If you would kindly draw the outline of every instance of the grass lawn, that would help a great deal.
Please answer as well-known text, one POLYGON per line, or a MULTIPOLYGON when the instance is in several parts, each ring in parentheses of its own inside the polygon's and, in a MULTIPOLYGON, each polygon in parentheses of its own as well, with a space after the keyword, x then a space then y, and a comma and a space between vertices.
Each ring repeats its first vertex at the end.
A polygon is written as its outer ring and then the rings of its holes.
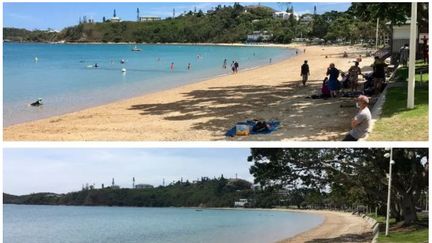
MULTIPOLYGON (((428 74, 424 73, 422 76, 422 82, 416 83, 415 98, 415 109, 406 109, 407 97, 407 82, 398 82, 400 86, 394 87, 388 89, 385 101, 380 119, 376 121, 374 129, 368 138, 369 141, 424 141, 428 140, 428 74)), ((408 76, 407 68, 400 68, 396 76, 401 77, 396 80, 406 80, 407 74, 408 76)), ((420 62, 415 66, 424 67, 424 63, 420 62)), ((416 82, 420 80, 420 75, 416 74, 416 82)))
POLYGON ((426 227, 428 221, 428 217, 427 213, 418 213, 418 221, 419 219, 418 225, 408 226, 410 227, 399 228, 394 226, 395 220, 390 217, 390 227, 389 236, 385 236, 385 217, 382 216, 374 217, 374 214, 370 214, 369 216, 376 219, 380 224, 380 233, 378 238, 378 242, 391 243, 396 243, 400 242, 407 243, 417 243, 428 242, 428 227, 426 227))
POLYGON ((380 231, 380 235, 378 238, 378 242, 393 243, 401 242, 402 243, 417 243, 428 242, 428 231, 427 227, 422 229, 415 230, 409 231, 410 230, 405 231, 395 232, 390 232, 389 236, 386 237, 383 232, 381 233, 380 231))

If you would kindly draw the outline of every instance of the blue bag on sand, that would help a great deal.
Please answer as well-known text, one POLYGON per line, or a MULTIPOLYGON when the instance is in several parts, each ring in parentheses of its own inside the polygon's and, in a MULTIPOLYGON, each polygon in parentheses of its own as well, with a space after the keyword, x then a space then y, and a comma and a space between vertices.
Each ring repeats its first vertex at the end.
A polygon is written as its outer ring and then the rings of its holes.
POLYGON ((257 134, 269 134, 278 129, 280 125, 280 122, 275 120, 267 121, 248 120, 245 122, 240 122, 236 124, 237 125, 233 127, 227 131, 225 135, 228 137, 232 137, 236 136, 237 132, 237 129, 238 125, 242 126, 247 125, 249 128, 249 133, 250 135, 257 134), (261 127, 264 126, 262 124, 266 124, 266 128, 261 127))

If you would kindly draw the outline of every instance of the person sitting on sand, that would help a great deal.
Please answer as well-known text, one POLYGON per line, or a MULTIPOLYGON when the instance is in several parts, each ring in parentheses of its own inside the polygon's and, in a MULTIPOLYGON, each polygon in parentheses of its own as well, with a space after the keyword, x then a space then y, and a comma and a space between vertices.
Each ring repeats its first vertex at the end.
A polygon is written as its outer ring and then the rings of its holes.
POLYGON ((325 77, 322 84, 321 91, 321 98, 327 98, 331 97, 330 89, 328 87, 328 77, 325 77))
POLYGON ((345 51, 344 50, 343 57, 343 58, 347 58, 348 56, 347 52, 345 51))
POLYGON ((308 62, 309 61, 305 60, 303 65, 301 67, 301 72, 300 76, 302 77, 302 83, 304 87, 308 79, 308 77, 310 74, 310 72, 308 62))
POLYGON ((36 101, 30 104, 32 106, 39 106, 43 105, 42 100, 42 98, 38 98, 36 101))
POLYGON ((352 129, 348 132, 343 140, 344 141, 358 141, 358 140, 366 135, 369 129, 372 117, 371 118, 371 113, 368 107, 369 103, 369 98, 363 95, 361 95, 357 98, 357 102, 356 105, 359 109, 359 111, 356 115, 352 120, 351 125, 352 129))
POLYGON ((336 97, 337 95, 337 91, 339 88, 339 83, 338 78, 340 73, 338 69, 336 68, 334 63, 331 63, 328 69, 326 74, 329 76, 328 86, 330 90, 331 97, 336 97))
POLYGON ((358 63, 356 60, 355 65, 351 66, 349 70, 348 71, 349 78, 351 85, 351 90, 353 91, 357 91, 358 81, 358 75, 361 75, 361 70, 359 66, 359 61, 358 63))

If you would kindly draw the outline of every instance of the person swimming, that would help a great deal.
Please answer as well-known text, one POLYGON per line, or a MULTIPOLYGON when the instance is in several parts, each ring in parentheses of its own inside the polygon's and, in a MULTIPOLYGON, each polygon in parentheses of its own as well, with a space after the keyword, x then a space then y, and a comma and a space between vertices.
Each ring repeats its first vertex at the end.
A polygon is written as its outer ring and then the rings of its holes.
POLYGON ((126 60, 122 59, 120 61, 121 64, 124 64, 126 62, 124 61, 126 60))
POLYGON ((174 63, 173 61, 170 65, 170 70, 173 71, 174 69, 174 63))
POLYGON ((35 57, 34 60, 37 64, 38 61, 38 57, 35 57))
POLYGON ((187 70, 190 70, 191 68, 191 63, 188 63, 187 68, 187 70))
POLYGON ((223 66, 224 69, 228 68, 227 67, 227 59, 224 59, 223 66))
POLYGON ((100 67, 99 66, 96 62, 93 67, 96 68, 100 67))
POLYGON ((43 105, 42 100, 42 98, 38 98, 36 101, 30 104, 32 106, 39 106, 43 105))

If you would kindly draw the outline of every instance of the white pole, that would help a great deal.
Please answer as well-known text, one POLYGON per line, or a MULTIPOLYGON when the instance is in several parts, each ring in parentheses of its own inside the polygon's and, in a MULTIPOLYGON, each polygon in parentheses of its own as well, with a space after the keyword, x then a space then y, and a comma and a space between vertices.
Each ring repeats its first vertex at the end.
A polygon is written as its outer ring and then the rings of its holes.
POLYGON ((409 109, 413 109, 414 107, 414 103, 415 81, 415 65, 417 33, 417 2, 413 2, 411 8, 411 12, 410 35, 409 58, 409 68, 408 83, 407 108, 409 109))
POLYGON ((392 147, 390 150, 389 173, 388 186, 387 208, 386 217, 386 223, 385 236, 388 236, 389 232, 389 223, 390 211, 391 193, 391 187, 392 169, 392 147))
POLYGON ((376 33, 376 50, 378 50, 378 46, 379 32, 379 18, 377 18, 376 33))

